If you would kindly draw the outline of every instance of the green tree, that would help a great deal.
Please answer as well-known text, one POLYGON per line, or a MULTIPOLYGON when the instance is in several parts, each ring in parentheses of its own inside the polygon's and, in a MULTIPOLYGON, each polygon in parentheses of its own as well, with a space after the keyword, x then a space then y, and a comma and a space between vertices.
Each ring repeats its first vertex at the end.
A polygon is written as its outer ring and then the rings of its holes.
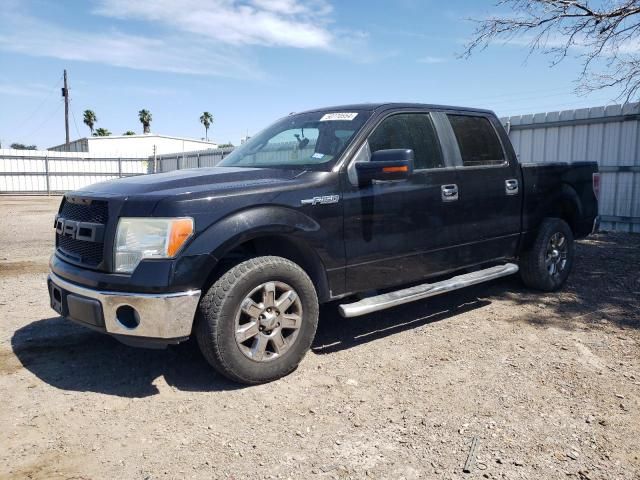
POLYGON ((136 135, 136 133, 134 131, 128 130, 126 131, 121 135, 128 136, 136 135))
POLYGON ((12 143, 10 146, 11 149, 22 150, 37 150, 37 146, 35 145, 27 145, 19 143, 12 143))
POLYGON ((95 113, 91 110, 88 109, 84 111, 83 116, 83 120, 84 124, 88 126, 90 129, 92 136, 94 132, 94 126, 97 121, 97 118, 95 113))
POLYGON ((139 111, 139 121, 142 123, 143 127, 143 133, 146 134, 150 133, 150 124, 152 120, 152 115, 148 110, 144 109, 143 109, 139 111))
POLYGON ((97 128, 93 134, 93 136, 110 136, 111 134, 111 133, 108 129, 104 128, 97 128))
POLYGON ((204 125, 205 131, 205 138, 208 142, 208 130, 213 122, 215 120, 214 119, 211 113, 210 113, 206 111, 200 116, 200 122, 204 125))

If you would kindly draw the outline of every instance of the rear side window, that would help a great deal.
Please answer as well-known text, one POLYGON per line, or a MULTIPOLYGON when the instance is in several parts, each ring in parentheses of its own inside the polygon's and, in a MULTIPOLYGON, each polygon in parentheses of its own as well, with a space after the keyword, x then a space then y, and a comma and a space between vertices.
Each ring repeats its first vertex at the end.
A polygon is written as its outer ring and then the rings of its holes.
POLYGON ((448 117, 457 140, 462 158, 463 166, 482 166, 501 165, 505 164, 505 157, 501 144, 493 127, 487 118, 479 116, 469 116, 453 114, 449 114, 448 117))
POLYGON ((375 130, 368 139, 371 152, 388 149, 412 149, 414 153, 414 165, 416 169, 440 168, 445 167, 437 136, 429 114, 421 113, 409 113, 407 114, 396 114, 385 119, 375 130))

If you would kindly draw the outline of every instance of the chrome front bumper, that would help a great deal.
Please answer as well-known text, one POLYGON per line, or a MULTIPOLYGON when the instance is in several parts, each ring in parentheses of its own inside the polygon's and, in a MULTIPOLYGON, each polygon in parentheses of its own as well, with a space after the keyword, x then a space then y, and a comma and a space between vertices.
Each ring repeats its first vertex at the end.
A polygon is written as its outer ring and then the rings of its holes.
POLYGON ((200 289, 182 292, 162 294, 145 294, 121 292, 98 291, 79 286, 64 280, 53 273, 49 274, 49 290, 52 308, 62 315, 105 331, 110 334, 153 339, 175 339, 189 337, 201 293, 200 289), (77 318, 81 317, 98 317, 101 311, 101 323, 92 318, 77 318), (127 319, 123 313, 128 313, 127 319))

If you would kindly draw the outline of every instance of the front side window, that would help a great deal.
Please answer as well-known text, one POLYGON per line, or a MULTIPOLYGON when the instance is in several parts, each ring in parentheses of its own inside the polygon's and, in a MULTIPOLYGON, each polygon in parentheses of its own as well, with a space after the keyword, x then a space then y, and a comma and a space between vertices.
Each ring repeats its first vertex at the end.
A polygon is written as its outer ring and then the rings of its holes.
POLYGON ((378 150, 395 149, 412 149, 414 153, 414 169, 420 169, 443 168, 444 163, 437 135, 429 114, 421 113, 403 113, 389 116, 378 126, 368 139, 370 151, 374 152, 378 150))
POLYGON ((455 134, 461 154, 463 166, 481 166, 502 165, 506 163, 502 146, 498 138, 495 130, 487 118, 479 116, 448 114, 448 118, 455 134))
POLYGON ((290 115, 264 130, 235 150, 221 162, 219 166, 291 168, 328 170, 339 157, 357 132, 371 115, 371 111, 338 111, 332 112, 322 111, 290 115))

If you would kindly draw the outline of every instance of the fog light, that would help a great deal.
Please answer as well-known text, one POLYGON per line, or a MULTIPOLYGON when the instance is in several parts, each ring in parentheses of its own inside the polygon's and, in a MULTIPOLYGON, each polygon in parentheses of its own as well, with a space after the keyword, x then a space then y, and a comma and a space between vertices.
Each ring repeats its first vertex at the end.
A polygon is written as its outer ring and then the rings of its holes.
POLYGON ((124 306, 120 306, 116 311, 116 317, 119 323, 123 326, 128 329, 134 329, 138 326, 140 322, 140 318, 138 312, 131 306, 126 305, 124 306))

